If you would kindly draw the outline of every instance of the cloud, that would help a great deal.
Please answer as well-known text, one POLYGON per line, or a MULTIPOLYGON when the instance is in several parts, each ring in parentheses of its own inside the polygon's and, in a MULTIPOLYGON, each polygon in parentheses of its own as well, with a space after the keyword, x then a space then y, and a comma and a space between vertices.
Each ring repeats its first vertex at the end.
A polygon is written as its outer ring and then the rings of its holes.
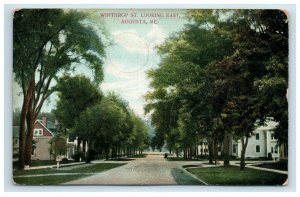
POLYGON ((147 54, 149 51, 149 46, 147 40, 141 37, 136 30, 129 30, 121 31, 117 30, 117 31, 112 32, 113 38, 114 36, 114 41, 118 44, 123 47, 130 52, 135 52, 147 54))
POLYGON ((129 107, 139 116, 142 117, 146 116, 144 114, 144 108, 142 103, 129 103, 129 107))
POLYGON ((123 98, 128 101, 133 110, 139 115, 143 116, 144 112, 143 107, 143 103, 145 102, 143 97, 149 89, 149 80, 146 75, 145 71, 141 70, 136 72, 130 73, 125 73, 117 69, 116 70, 116 65, 125 68, 128 66, 120 63, 114 62, 114 65, 107 65, 104 70, 106 78, 106 80, 101 84, 101 88, 104 92, 108 92, 113 91, 119 94, 123 98))
POLYGON ((155 46, 163 43, 167 37, 167 33, 161 29, 158 25, 151 25, 151 30, 147 35, 148 38, 151 44, 151 48, 154 48, 155 46))
POLYGON ((159 26, 155 24, 151 25, 150 30, 145 36, 140 35, 136 30, 131 29, 120 31, 121 30, 114 31, 112 32, 115 42, 130 52, 136 52, 146 54, 155 52, 154 51, 156 46, 162 44, 165 40, 167 37, 167 33, 159 26))
POLYGON ((153 66, 154 60, 157 56, 155 52, 155 47, 158 45, 163 43, 167 37, 167 33, 158 25, 151 25, 150 29, 147 33, 143 34, 139 31, 130 29, 121 31, 117 30, 112 32, 112 35, 117 46, 120 46, 127 50, 128 54, 117 51, 120 48, 115 48, 116 50, 111 56, 110 62, 105 67, 104 73, 105 71, 106 80, 101 85, 102 90, 105 92, 113 91, 119 94, 123 98, 129 102, 129 105, 137 115, 144 117, 144 109, 145 101, 143 97, 149 90, 149 79, 148 79, 144 69, 137 69, 144 65, 144 59, 148 60, 147 55, 151 54, 151 66, 153 66), (120 57, 126 58, 124 60, 120 57), (129 59, 131 63, 128 63, 129 59))

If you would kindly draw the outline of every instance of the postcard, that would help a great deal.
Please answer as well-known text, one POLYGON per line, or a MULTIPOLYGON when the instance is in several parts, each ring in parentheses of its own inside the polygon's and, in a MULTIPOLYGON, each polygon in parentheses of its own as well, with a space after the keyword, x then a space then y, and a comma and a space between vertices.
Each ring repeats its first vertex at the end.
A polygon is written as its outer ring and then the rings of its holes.
POLYGON ((14 11, 13 26, 13 143, 12 149, 13 181, 16 185, 199 185, 246 186, 280 186, 288 184, 288 99, 289 14, 285 11, 273 9, 20 9, 14 11))

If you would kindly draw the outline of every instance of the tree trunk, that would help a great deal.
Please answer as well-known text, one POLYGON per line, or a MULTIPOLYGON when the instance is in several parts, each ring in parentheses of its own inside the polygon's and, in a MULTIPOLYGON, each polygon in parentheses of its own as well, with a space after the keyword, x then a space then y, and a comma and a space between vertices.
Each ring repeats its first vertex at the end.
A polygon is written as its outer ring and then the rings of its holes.
POLYGON ((213 152, 214 164, 217 165, 218 163, 218 144, 217 140, 214 140, 213 148, 213 152))
POLYGON ((223 153, 224 159, 224 166, 228 166, 230 165, 229 154, 229 136, 226 132, 224 139, 223 153))
POLYGON ((32 147, 33 135, 34 129, 35 117, 34 110, 32 107, 33 97, 31 97, 29 102, 29 106, 28 108, 26 117, 27 125, 28 128, 27 129, 26 141, 25 148, 25 156, 24 161, 26 166, 30 166, 31 164, 32 147))
POLYGON ((213 164, 213 144, 211 140, 208 144, 209 159, 209 164, 213 164))
POLYGON ((26 97, 28 96, 24 96, 24 99, 21 112, 20 121, 19 139, 19 167, 20 169, 24 169, 25 161, 24 163, 25 153, 25 145, 26 127, 25 125, 26 121, 26 117, 28 105, 28 100, 30 100, 26 97))
POLYGON ((199 152, 198 147, 198 142, 195 147, 196 149, 196 154, 195 152, 196 156, 197 161, 198 159, 199 152))
POLYGON ((114 146, 112 146, 111 157, 112 160, 114 157, 114 153, 115 149, 114 146))
POLYGON ((242 148, 241 153, 240 166, 240 170, 244 170, 245 168, 245 154, 248 142, 248 138, 247 136, 245 141, 244 136, 241 141, 242 141, 242 148))
POLYGON ((35 80, 33 79, 32 78, 26 91, 24 87, 23 90, 24 98, 21 113, 20 122, 19 141, 19 167, 22 169, 24 169, 25 163, 25 156, 26 138, 25 140, 26 134, 26 119, 28 108, 29 108, 31 103, 32 103, 32 98, 34 94, 34 90, 35 80))
POLYGON ((109 148, 107 148, 109 147, 105 148, 105 152, 106 160, 109 160, 109 148))

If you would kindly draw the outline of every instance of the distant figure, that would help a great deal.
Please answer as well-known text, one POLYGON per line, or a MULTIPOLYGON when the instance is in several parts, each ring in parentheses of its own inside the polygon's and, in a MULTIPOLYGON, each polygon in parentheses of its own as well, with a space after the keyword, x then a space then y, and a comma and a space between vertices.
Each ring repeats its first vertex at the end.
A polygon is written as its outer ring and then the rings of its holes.
POLYGON ((164 158, 167 158, 168 157, 168 153, 165 153, 164 156, 164 158))

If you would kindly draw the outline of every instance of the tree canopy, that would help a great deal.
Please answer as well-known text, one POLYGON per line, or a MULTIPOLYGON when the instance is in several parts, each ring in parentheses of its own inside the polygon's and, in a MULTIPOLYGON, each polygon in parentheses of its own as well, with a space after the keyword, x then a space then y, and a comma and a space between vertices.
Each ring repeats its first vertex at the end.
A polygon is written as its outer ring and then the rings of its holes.
POLYGON ((103 73, 102 66, 105 55, 104 46, 99 33, 87 22, 88 14, 74 10, 50 9, 22 9, 15 12, 13 22, 13 71, 15 75, 15 79, 22 89, 23 101, 20 120, 20 135, 19 145, 20 149, 19 158, 21 169, 24 165, 30 165, 31 161, 31 154, 33 131, 33 125, 45 101, 55 90, 53 83, 58 80, 62 73, 68 73, 78 67, 83 66, 91 69, 96 83, 100 83, 103 79, 103 73), (25 138, 25 120, 27 124, 28 131, 25 138))
MULTIPOLYGON (((150 86, 154 89, 146 94, 145 98, 149 102, 145 108, 146 113, 150 113, 152 122, 156 130, 155 140, 160 147, 165 141, 170 150, 183 150, 186 157, 191 157, 197 155, 195 146, 199 137, 206 139, 209 143, 210 156, 216 160, 220 143, 224 145, 224 157, 228 147, 228 137, 232 136, 235 140, 241 140, 243 145, 241 164, 243 170, 245 152, 249 138, 256 126, 263 125, 267 119, 272 119, 279 123, 275 130, 280 143, 287 144, 287 100, 285 96, 288 86, 288 25, 287 16, 282 11, 276 10, 191 10, 186 13, 189 21, 182 30, 167 39, 158 49, 161 59, 158 68, 151 69, 148 74, 151 80, 150 86)), ((228 160, 228 156, 223 160, 228 160)))

